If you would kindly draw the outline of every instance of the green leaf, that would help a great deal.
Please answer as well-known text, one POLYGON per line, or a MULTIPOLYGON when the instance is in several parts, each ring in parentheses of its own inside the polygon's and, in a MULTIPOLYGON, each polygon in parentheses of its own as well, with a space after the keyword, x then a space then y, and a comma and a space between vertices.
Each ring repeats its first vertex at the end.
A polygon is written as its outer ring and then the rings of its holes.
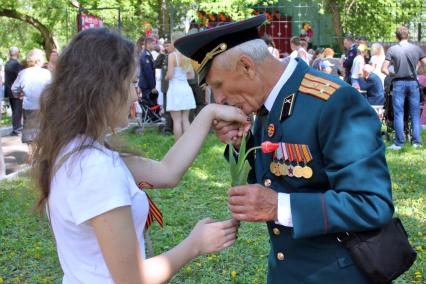
POLYGON ((237 184, 238 180, 238 168, 233 154, 234 150, 234 148, 232 144, 228 144, 229 149, 228 150, 229 165, 231 177, 231 186, 233 186, 237 184))
POLYGON ((247 184, 247 181, 249 173, 251 169, 251 167, 247 160, 245 160, 244 166, 242 171, 240 171, 239 176, 238 185, 243 185, 247 184))
POLYGON ((246 152, 246 136, 244 133, 243 136, 239 151, 238 167, 238 171, 241 172, 245 163, 245 159, 244 159, 246 152))

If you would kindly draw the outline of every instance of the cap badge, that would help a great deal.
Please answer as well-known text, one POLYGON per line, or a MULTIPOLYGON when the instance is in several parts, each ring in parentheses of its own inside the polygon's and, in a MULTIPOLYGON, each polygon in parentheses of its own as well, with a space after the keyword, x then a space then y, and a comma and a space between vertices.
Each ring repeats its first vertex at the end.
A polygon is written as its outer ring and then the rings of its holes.
POLYGON ((225 43, 221 43, 212 50, 206 54, 203 60, 198 68, 197 72, 199 72, 213 57, 219 54, 224 52, 227 48, 227 44, 225 43))

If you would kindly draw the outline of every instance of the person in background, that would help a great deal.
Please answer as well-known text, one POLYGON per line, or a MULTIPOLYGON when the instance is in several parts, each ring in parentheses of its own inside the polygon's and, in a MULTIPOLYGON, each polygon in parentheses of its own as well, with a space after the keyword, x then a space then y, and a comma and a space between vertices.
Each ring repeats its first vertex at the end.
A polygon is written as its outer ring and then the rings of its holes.
POLYGON ((326 60, 322 60, 319 65, 319 70, 327 74, 332 74, 333 70, 334 64, 333 65, 330 61, 326 60))
POLYGON ((345 49, 345 58, 342 64, 345 70, 345 74, 344 79, 347 83, 351 84, 351 72, 354 60, 357 55, 357 45, 355 44, 352 36, 349 35, 344 38, 343 44, 345 49))
POLYGON ((426 58, 422 49, 418 46, 408 42, 409 34, 408 28, 401 26, 397 28, 395 35, 399 42, 387 50, 386 56, 382 68, 382 72, 387 75, 389 74, 388 66, 392 63, 395 73, 392 82, 393 87, 392 92, 392 99, 394 115, 395 141, 388 149, 393 150, 400 150, 404 144, 404 105, 407 97, 409 104, 409 109, 412 125, 412 135, 413 147, 417 148, 422 147, 421 143, 420 126, 420 94, 417 79, 417 74, 416 67, 419 63, 426 66, 426 58))
POLYGON ((3 110, 4 97, 5 93, 4 88, 4 63, 2 59, 0 59, 0 120, 1 118, 1 113, 3 110))
POLYGON ((22 134, 22 142, 31 144, 38 130, 38 114, 40 107, 40 96, 45 87, 50 83, 52 75, 50 71, 42 67, 45 61, 45 55, 43 51, 39 49, 33 49, 27 53, 26 60, 27 68, 22 70, 13 84, 11 88, 12 92, 15 96, 20 96, 23 100, 23 112, 24 122, 22 134))
POLYGON ((58 56, 59 56, 59 53, 57 49, 52 49, 52 50, 49 56, 49 61, 43 65, 43 68, 45 68, 49 70, 52 74, 54 72, 58 56))
POLYGON ((382 67, 385 60, 385 54, 383 46, 379 43, 373 43, 371 47, 371 55, 370 62, 369 62, 374 69, 375 74, 377 74, 381 79, 383 83, 386 76, 382 71, 382 67))
MULTIPOLYGON (((356 45, 358 46, 362 44, 368 47, 368 40, 366 36, 361 36, 363 35, 359 36, 358 36, 356 40, 356 45)), ((370 60, 370 55, 369 50, 365 53, 364 54, 364 60, 365 62, 369 62, 370 60)))
POLYGON ((163 94, 164 103, 163 108, 164 111, 163 116, 165 120, 165 125, 162 131, 164 135, 165 134, 173 134, 173 121, 171 117, 170 112, 166 110, 167 102, 167 94, 169 83, 166 79, 168 64, 168 54, 173 51, 172 46, 170 40, 166 39, 163 44, 164 49, 157 58, 154 62, 154 68, 161 68, 161 91, 163 94))
MULTIPOLYGON (((181 54, 179 51, 173 48, 173 52, 169 53, 168 58, 168 68, 166 78, 169 82, 169 86, 167 94, 167 101, 166 110, 170 112, 173 120, 173 131, 176 142, 190 126, 189 117, 190 110, 196 108, 196 104, 193 92, 187 80, 194 77, 195 75, 193 68, 189 59, 181 54)), ((181 32, 177 32, 172 35, 172 45, 175 40, 185 35, 181 32)))
POLYGON ((332 71, 330 74, 337 76, 343 76, 344 72, 344 71, 342 68, 340 59, 336 58, 334 58, 334 50, 331 48, 325 48, 322 57, 322 61, 327 61, 331 63, 332 65, 332 71))
POLYGON ((366 97, 370 105, 384 105, 384 89, 383 84, 381 79, 374 71, 374 67, 366 63, 363 68, 363 76, 358 79, 359 85, 361 90, 366 92, 366 97))
POLYGON ((144 47, 140 54, 140 69, 138 86, 142 93, 142 96, 148 100, 156 104, 157 102, 158 92, 156 88, 156 82, 154 64, 154 60, 152 54, 155 42, 153 37, 148 37, 144 39, 144 47))
MULTIPOLYGON (((0 121, 2 118, 3 107, 4 91, 4 84, 3 79, 4 77, 3 62, 0 58, 0 121)), ((6 169, 3 151, 2 150, 2 145, 1 138, 2 134, 0 132, 0 179, 4 177, 6 174, 6 169)))
POLYGON ((162 47, 157 43, 158 44, 155 44, 151 53, 153 58, 153 65, 155 72, 155 79, 156 81, 155 88, 157 91, 158 95, 157 102, 161 107, 161 112, 163 112, 165 107, 163 94, 161 90, 161 68, 157 68, 155 64, 156 60, 160 54, 161 52, 162 47))
POLYGON ((300 58, 308 64, 309 64, 308 54, 306 50, 302 47, 300 38, 296 36, 295 36, 290 39, 290 46, 292 51, 290 55, 291 58, 295 58, 299 57, 300 58))
POLYGON ((14 46, 9 49, 9 60, 5 66, 5 80, 4 84, 5 88, 5 97, 8 97, 9 99, 12 111, 12 125, 13 129, 11 135, 20 135, 22 131, 22 98, 13 94, 11 88, 17 77, 19 73, 23 68, 23 67, 18 61, 20 54, 20 50, 14 46))
POLYGON ((106 134, 128 125, 129 106, 137 100, 135 86, 137 82, 134 43, 104 28, 83 30, 74 37, 60 56, 52 82, 42 95, 40 115, 41 129, 36 141, 32 167, 34 179, 41 192, 38 207, 41 212, 47 211, 56 242, 60 265, 64 273, 62 283, 115 283, 119 284, 136 283, 165 283, 187 263, 197 256, 221 250, 233 244, 236 238, 237 223, 234 219, 218 222, 204 218, 181 243, 160 255, 146 259, 143 231, 147 229, 147 218, 152 217, 153 206, 145 192, 139 189, 136 183, 159 188, 174 187, 192 163, 206 136, 214 119, 247 123, 247 117, 239 109, 229 106, 212 105, 204 109, 188 131, 169 151, 161 161, 156 161, 131 154, 118 153, 106 141, 106 134))
POLYGON ((280 54, 278 49, 275 46, 275 44, 272 38, 268 36, 264 36, 262 39, 264 40, 268 47, 268 49, 274 57, 279 59, 280 58, 280 54))
POLYGON ((426 95, 426 66, 424 65, 420 65, 418 69, 418 81, 419 83, 421 88, 420 95, 421 97, 423 94, 423 109, 421 115, 420 121, 421 127, 422 129, 426 129, 426 95))
POLYGON ((307 59, 308 61, 308 66, 311 63, 314 52, 314 50, 313 49, 309 49, 309 44, 306 38, 305 37, 301 37, 303 38, 300 38, 300 43, 302 47, 306 52, 307 59))
POLYGON ((311 68, 315 68, 313 69, 319 70, 319 64, 322 58, 323 58, 323 54, 324 50, 323 48, 317 48, 315 51, 313 56, 312 57, 311 64, 309 65, 313 67, 311 68))
POLYGON ((359 90, 359 84, 358 80, 363 74, 363 70, 365 63, 364 55, 368 52, 368 50, 367 46, 363 44, 362 44, 357 47, 357 55, 354 59, 351 71, 351 83, 353 87, 359 90))

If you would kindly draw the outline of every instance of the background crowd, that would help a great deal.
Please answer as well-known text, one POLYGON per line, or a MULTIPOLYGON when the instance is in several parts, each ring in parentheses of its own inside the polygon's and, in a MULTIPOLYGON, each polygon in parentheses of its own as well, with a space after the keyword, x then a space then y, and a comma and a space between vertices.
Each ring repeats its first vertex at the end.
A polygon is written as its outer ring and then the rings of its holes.
MULTIPOLYGON (((274 40, 266 35, 263 39, 274 56, 287 64, 291 58, 299 58, 315 69, 330 75, 339 77, 358 89, 382 118, 385 105, 392 113, 392 128, 395 132, 395 142, 389 149, 398 151, 404 144, 404 138, 410 138, 416 148, 421 146, 420 129, 426 127, 426 111, 423 111, 423 99, 426 88, 426 69, 423 49, 408 42, 408 29, 401 27, 396 32, 397 45, 386 50, 381 43, 370 43, 365 36, 346 36, 343 42, 344 50, 335 52, 331 47, 313 49, 307 35, 303 34, 289 38, 291 53, 281 53, 275 46, 274 40), (408 120, 411 124, 410 132, 407 136, 406 127, 408 120), (336 57, 336 52, 343 55, 336 57)), ((185 34, 176 31, 169 39, 141 36, 137 42, 139 64, 136 86, 139 97, 139 103, 133 107, 132 116, 138 119, 139 124, 150 123, 157 123, 163 134, 174 134, 176 141, 183 134, 196 114, 200 111, 203 106, 214 100, 209 88, 199 87, 196 73, 192 62, 177 51, 174 47, 174 41, 185 34)), ((22 61, 19 47, 12 46, 9 51, 9 58, 6 63, 0 62, 0 80, 1 94, 5 98, 1 100, 3 112, 7 106, 11 111, 13 129, 10 135, 22 135, 22 141, 30 144, 37 128, 36 116, 39 105, 38 100, 43 89, 50 82, 59 52, 53 49, 46 62, 44 52, 37 48, 30 50, 22 61)))

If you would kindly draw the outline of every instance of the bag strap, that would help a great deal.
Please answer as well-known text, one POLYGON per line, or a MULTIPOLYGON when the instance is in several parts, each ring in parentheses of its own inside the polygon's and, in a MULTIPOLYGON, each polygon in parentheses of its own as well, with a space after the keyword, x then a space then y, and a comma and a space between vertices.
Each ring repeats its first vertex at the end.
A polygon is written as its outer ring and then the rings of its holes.
POLYGON ((179 61, 177 52, 175 52, 176 64, 177 67, 179 67, 179 61))

